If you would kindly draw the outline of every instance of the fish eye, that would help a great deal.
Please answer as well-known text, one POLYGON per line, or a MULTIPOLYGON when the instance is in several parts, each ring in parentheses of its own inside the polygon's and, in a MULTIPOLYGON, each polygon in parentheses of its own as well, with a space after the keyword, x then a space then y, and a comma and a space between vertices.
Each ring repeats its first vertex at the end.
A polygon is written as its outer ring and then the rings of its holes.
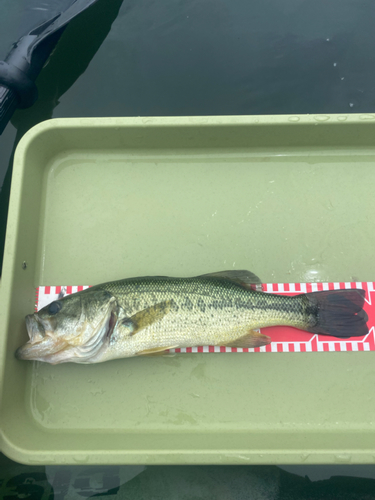
POLYGON ((61 302, 57 301, 53 301, 48 307, 48 313, 52 315, 54 315, 58 313, 61 310, 62 306, 61 302))

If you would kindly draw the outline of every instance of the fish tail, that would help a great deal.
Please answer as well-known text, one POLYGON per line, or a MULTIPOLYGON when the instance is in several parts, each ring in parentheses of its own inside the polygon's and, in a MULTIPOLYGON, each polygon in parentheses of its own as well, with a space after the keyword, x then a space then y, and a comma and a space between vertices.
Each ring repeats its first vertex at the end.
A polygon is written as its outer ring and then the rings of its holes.
POLYGON ((363 309, 365 298, 365 291, 361 289, 350 289, 346 290, 334 290, 309 293, 301 295, 303 301, 305 314, 307 318, 308 327, 305 330, 317 334, 321 334, 344 338, 364 336, 368 333, 368 328, 366 323, 368 319, 367 313, 363 309))

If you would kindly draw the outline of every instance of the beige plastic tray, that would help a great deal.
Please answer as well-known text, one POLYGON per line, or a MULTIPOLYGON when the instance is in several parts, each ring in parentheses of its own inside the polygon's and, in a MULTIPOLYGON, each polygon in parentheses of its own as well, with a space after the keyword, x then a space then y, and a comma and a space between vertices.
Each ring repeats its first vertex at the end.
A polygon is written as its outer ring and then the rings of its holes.
POLYGON ((301 353, 185 354, 171 358, 125 359, 92 366, 68 364, 54 366, 15 360, 14 351, 27 337, 23 316, 33 311, 36 285, 92 284, 138 275, 190 276, 227 269, 250 269, 267 282, 340 281, 375 281, 375 115, 320 116, 60 119, 41 123, 28 132, 20 142, 15 157, 0 300, 0 356, 1 378, 0 449, 11 458, 23 463, 230 464, 291 463, 373 463, 375 459, 374 353, 301 353))

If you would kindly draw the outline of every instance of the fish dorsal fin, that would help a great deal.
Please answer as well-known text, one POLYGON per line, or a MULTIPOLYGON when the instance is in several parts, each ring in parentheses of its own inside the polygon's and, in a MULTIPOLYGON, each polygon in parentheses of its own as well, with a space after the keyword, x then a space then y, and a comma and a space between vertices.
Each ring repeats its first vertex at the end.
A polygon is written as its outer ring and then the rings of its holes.
POLYGON ((257 291, 261 291, 261 286, 262 282, 258 276, 251 272, 246 270, 228 270, 224 271, 205 274, 198 277, 217 278, 226 279, 233 282, 237 283, 246 288, 252 289, 256 289, 257 291))
POLYGON ((168 350, 171 349, 178 347, 179 346, 171 346, 169 347, 158 347, 144 350, 137 353, 137 356, 152 356, 165 355, 168 350))
POLYGON ((161 320, 171 309, 172 305, 172 301, 166 301, 159 303, 142 310, 133 315, 133 316, 122 319, 120 324, 122 328, 126 328, 129 334, 134 335, 139 331, 144 329, 157 321, 161 320))
POLYGON ((271 338, 256 331, 250 330, 247 334, 225 344, 223 346, 232 347, 251 348, 264 346, 271 343, 271 338))

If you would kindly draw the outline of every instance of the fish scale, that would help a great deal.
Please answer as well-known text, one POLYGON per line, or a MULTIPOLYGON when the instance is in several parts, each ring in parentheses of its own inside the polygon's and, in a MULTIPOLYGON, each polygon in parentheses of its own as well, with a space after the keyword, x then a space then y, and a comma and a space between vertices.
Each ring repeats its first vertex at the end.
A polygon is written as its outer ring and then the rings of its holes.
POLYGON ((228 345, 245 336, 252 330, 267 326, 286 325, 301 327, 307 326, 301 299, 258 292, 222 278, 174 278, 161 277, 147 278, 125 280, 99 285, 114 295, 128 317, 137 314, 139 310, 146 309, 157 303, 172 302, 172 307, 166 315, 129 339, 127 335, 115 334, 106 356, 111 357, 131 348, 131 355, 153 348, 187 347, 201 345, 228 345))

